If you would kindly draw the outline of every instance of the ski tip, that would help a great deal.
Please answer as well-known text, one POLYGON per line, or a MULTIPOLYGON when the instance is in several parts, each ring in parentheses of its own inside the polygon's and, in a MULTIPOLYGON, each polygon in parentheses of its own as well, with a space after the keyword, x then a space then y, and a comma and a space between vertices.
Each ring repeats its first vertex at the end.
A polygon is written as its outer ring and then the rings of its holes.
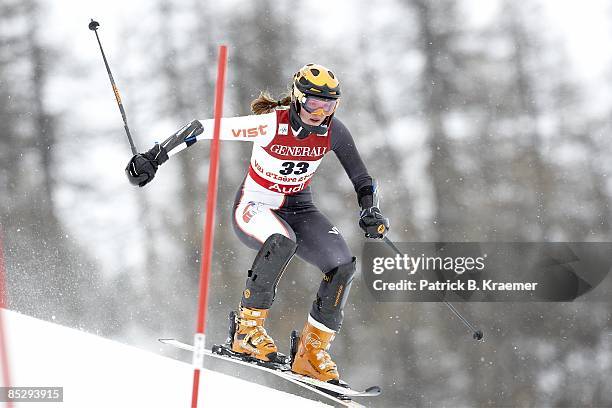
POLYGON ((371 386, 364 391, 369 395, 375 396, 376 395, 380 395, 382 392, 381 388, 378 386, 371 386))
POLYGON ((158 338, 158 341, 161 343, 165 343, 163 344, 170 342, 174 340, 173 338, 158 338))

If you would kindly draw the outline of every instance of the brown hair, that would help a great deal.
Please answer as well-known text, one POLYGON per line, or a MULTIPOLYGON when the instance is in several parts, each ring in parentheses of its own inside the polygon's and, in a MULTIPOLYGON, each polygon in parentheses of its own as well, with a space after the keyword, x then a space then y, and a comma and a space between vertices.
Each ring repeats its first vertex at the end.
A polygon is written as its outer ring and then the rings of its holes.
POLYGON ((257 115, 262 114, 273 112, 275 108, 283 106, 289 106, 291 102, 291 96, 287 95, 278 100, 274 99, 269 92, 265 91, 261 91, 259 96, 254 100, 252 101, 250 106, 253 113, 257 115))

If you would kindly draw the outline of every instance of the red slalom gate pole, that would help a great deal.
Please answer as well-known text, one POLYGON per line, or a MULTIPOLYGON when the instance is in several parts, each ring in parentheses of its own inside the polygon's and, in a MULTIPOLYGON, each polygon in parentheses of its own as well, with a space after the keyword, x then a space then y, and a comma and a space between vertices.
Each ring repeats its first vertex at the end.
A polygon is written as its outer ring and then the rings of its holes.
POLYGON ((218 176, 218 168, 220 144, 220 128, 223 111, 223 103, 225 83, 225 76, 227 61, 227 46, 221 45, 219 49, 217 78, 214 111, 214 132, 211 144, 207 199, 207 204, 202 249, 199 294, 197 329, 194 338, 194 350, 193 359, 194 371, 191 408, 197 408, 200 373, 200 369, 203 365, 205 342, 206 314, 208 301, 208 292, 214 233, 214 216, 216 207, 218 176))
MULTIPOLYGON (((5 261, 3 247, 3 232, 0 224, 0 354, 2 369, 2 378, 6 387, 11 387, 10 368, 10 362, 8 359, 8 349, 6 332, 2 315, 7 305, 5 271, 5 261)), ((7 408, 11 408, 14 406, 12 400, 7 403, 7 408)))

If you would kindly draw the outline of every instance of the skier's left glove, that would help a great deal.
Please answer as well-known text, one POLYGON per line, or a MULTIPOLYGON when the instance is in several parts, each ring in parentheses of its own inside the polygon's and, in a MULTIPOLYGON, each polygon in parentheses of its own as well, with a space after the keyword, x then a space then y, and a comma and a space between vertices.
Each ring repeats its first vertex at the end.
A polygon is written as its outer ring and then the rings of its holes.
POLYGON ((131 184, 143 187, 153 179, 158 167, 169 159, 166 149, 157 143, 153 148, 146 152, 141 154, 137 154, 132 157, 125 170, 127 176, 131 184))
POLYGON ((360 216, 359 225, 364 232, 366 238, 375 238, 382 239, 387 233, 389 229, 389 222, 388 218, 385 218, 377 207, 369 207, 361 210, 360 216))

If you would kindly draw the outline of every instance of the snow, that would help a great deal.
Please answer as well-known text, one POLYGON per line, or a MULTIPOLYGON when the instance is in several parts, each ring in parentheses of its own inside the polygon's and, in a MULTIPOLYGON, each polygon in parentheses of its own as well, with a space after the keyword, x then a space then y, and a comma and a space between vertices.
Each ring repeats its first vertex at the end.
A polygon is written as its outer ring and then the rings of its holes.
MULTIPOLYGON (((119 407, 190 407, 193 370, 191 365, 90 334, 39 320, 11 311, 0 309, 5 324, 12 385, 21 387, 32 386, 46 387, 63 386, 64 403, 44 403, 44 408, 119 407)), ((253 399, 249 405, 261 403, 268 407, 317 407, 323 404, 226 375, 202 369, 200 384, 200 407, 226 407, 234 405, 230 402, 234 396, 253 399)), ((18 407, 39 406, 35 403, 14 404, 18 407)))

